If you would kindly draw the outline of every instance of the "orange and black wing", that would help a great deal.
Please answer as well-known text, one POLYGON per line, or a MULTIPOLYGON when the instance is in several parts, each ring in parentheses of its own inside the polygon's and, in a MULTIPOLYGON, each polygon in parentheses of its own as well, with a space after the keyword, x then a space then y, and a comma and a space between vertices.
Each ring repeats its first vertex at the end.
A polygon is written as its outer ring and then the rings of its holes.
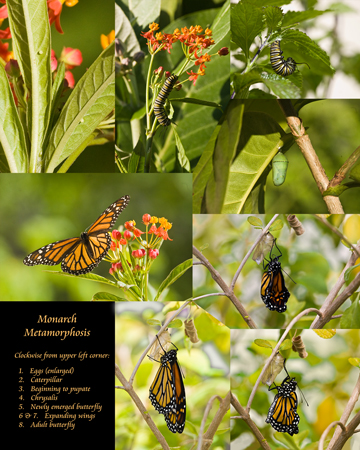
POLYGON ((171 411, 175 404, 174 385, 173 386, 171 367, 169 360, 164 361, 164 357, 162 357, 162 363, 158 370, 153 382, 150 388, 149 393, 149 397, 151 402, 154 407, 159 413, 164 414, 171 411))
POLYGON ((56 265, 60 263, 69 253, 81 243, 81 238, 71 238, 52 243, 40 248, 26 256, 23 262, 26 265, 31 266, 40 264, 47 265, 56 265))
POLYGON ((176 404, 169 413, 165 414, 165 420, 170 431, 174 433, 182 433, 184 429, 185 425, 186 417, 186 399, 185 390, 182 377, 182 375, 177 359, 172 364, 172 369, 173 381, 175 388, 175 392, 176 404))
POLYGON ((31 266, 40 264, 47 265, 56 265, 62 262, 61 267, 64 272, 70 273, 76 275, 85 274, 91 271, 98 265, 108 252, 111 244, 111 237, 108 232, 114 225, 119 215, 129 203, 130 197, 127 195, 118 200, 108 207, 90 227, 87 232, 82 233, 80 238, 72 238, 52 243, 45 246, 29 254, 23 261, 25 265, 31 266))
POLYGON ((130 201, 130 197, 127 195, 122 197, 107 208, 99 217, 89 228, 87 232, 89 236, 93 235, 93 236, 110 230, 114 225, 119 215, 126 207, 130 201))
POLYGON ((94 236, 86 236, 86 240, 83 237, 85 233, 82 234, 82 238, 79 244, 75 247, 62 259, 61 267, 64 272, 76 275, 85 274, 93 270, 101 261, 106 256, 111 244, 111 237, 109 233, 105 232, 94 236))
POLYGON ((296 392, 291 392, 286 396, 282 393, 278 393, 275 397, 273 402, 269 410, 268 416, 266 422, 270 423, 273 428, 277 431, 282 432, 286 432, 291 435, 296 434, 300 431, 298 429, 299 417, 297 413, 297 397, 296 392))
POLYGON ((264 303, 269 310, 274 310, 280 313, 285 312, 287 308, 286 304, 290 296, 288 289, 286 288, 284 278, 281 270, 281 266, 280 262, 276 261, 272 261, 269 265, 268 270, 263 273, 262 281, 261 286, 261 297, 264 303))

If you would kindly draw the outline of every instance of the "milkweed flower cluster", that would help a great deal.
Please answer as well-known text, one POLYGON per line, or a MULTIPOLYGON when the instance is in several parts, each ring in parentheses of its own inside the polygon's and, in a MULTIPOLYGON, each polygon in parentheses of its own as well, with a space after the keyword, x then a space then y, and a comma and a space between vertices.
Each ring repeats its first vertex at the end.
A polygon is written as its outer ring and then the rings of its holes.
POLYGON ((112 241, 109 254, 106 259, 112 264, 109 272, 116 280, 128 286, 133 286, 135 282, 141 291, 151 266, 160 253, 160 249, 164 241, 168 240, 172 241, 167 232, 172 228, 172 224, 165 218, 158 218, 145 213, 142 217, 142 222, 145 226, 145 232, 137 228, 135 220, 125 222, 124 227, 125 231, 113 230, 111 234, 112 241))
POLYGON ((140 33, 146 40, 150 55, 154 55, 160 51, 166 51, 170 54, 174 44, 179 41, 186 58, 186 61, 180 72, 179 77, 185 70, 187 65, 192 63, 199 68, 195 74, 193 71, 187 72, 189 79, 195 85, 198 76, 205 76, 206 63, 210 61, 212 56, 218 55, 221 56, 228 54, 228 49, 224 48, 220 50, 214 55, 210 55, 207 51, 215 42, 212 36, 212 30, 206 27, 205 32, 202 27, 198 25, 181 28, 180 31, 177 27, 172 34, 159 32, 159 25, 155 22, 149 25, 149 31, 140 33))

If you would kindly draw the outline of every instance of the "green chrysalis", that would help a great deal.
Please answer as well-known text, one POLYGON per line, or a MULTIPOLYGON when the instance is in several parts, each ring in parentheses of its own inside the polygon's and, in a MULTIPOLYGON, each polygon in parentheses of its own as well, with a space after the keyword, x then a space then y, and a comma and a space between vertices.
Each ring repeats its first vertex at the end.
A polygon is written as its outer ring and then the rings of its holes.
POLYGON ((275 186, 279 186, 283 184, 285 180, 288 164, 289 163, 286 157, 283 153, 279 152, 275 156, 272 161, 272 171, 273 183, 275 186))

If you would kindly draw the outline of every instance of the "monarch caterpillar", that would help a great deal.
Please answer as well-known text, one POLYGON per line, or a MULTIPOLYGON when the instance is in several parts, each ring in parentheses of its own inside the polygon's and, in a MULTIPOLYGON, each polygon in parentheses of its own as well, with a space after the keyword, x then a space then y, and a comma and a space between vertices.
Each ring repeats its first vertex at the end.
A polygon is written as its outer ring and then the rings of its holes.
POLYGON ((280 152, 275 155, 275 156, 272 161, 272 173, 273 183, 275 186, 279 186, 283 184, 285 180, 287 171, 287 168, 289 163, 285 155, 281 152, 280 152))
POLYGON ((287 376, 283 381, 280 386, 276 386, 268 389, 269 391, 275 389, 278 391, 269 409, 267 417, 265 421, 266 423, 270 423, 275 430, 281 432, 285 432, 292 436, 299 433, 298 425, 300 420, 299 416, 297 413, 297 407, 298 403, 296 391, 297 383, 295 378, 290 378, 290 377, 284 365, 287 376))
POLYGON ((283 53, 280 47, 280 40, 275 40, 270 46, 270 60, 273 70, 278 74, 283 76, 287 76, 293 74, 296 68, 296 64, 309 64, 305 63, 296 63, 294 59, 289 57, 286 61, 282 55, 283 53))
POLYGON ((164 84, 161 89, 155 101, 154 108, 154 113, 159 122, 163 126, 170 126, 171 120, 167 116, 164 108, 165 102, 167 98, 171 92, 174 86, 178 79, 178 76, 173 74, 165 80, 164 84))
POLYGON ((261 290, 261 297, 266 307, 271 311, 275 310, 280 313, 285 312, 287 308, 286 304, 290 296, 288 289, 286 288, 279 258, 283 255, 276 244, 276 240, 274 240, 274 244, 280 253, 281 254, 272 259, 271 249, 270 256, 270 260, 264 268, 264 272, 262 277, 261 290))

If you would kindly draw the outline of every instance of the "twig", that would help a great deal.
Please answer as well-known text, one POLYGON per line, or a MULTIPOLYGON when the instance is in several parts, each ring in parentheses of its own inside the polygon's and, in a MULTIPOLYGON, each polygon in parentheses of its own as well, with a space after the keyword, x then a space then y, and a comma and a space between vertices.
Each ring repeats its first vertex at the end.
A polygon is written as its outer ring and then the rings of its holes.
POLYGON ((223 293, 214 293, 206 294, 193 298, 193 301, 196 301, 203 298, 214 296, 227 296, 227 294, 226 294, 222 292, 223 293))
MULTIPOLYGON (((129 382, 132 386, 137 371, 141 363, 149 351, 152 346, 155 342, 157 338, 156 335, 146 348, 143 353, 140 357, 138 362, 137 363, 129 380, 129 382)), ((191 300, 184 302, 184 303, 169 319, 168 318, 158 332, 157 335, 159 335, 167 328, 168 324, 174 320, 174 318, 178 316, 182 310, 188 306, 188 304, 192 302, 192 300, 191 300)))
POLYGON ((160 432, 151 418, 146 409, 144 405, 134 390, 132 385, 126 379, 122 373, 119 367, 115 363, 115 374, 116 376, 122 384, 142 415, 145 421, 154 434, 156 438, 159 442, 163 449, 170 450, 170 448, 167 443, 164 437, 160 432))
POLYGON ((329 223, 326 219, 321 216, 317 215, 313 216, 327 227, 342 240, 346 242, 357 255, 358 258, 360 258, 360 252, 357 248, 357 247, 352 244, 338 229, 329 223))
POLYGON ((234 293, 227 285, 220 275, 211 264, 203 254, 193 245, 193 253, 203 264, 209 271, 213 279, 217 283, 239 312, 247 324, 249 328, 256 329, 257 327, 252 319, 248 314, 244 307, 235 295, 234 293))
POLYGON ((320 438, 318 446, 318 450, 324 450, 324 444, 327 436, 331 429, 339 425, 342 429, 344 431, 346 431, 346 428, 343 423, 339 421, 334 421, 336 422, 333 422, 325 429, 320 438))
POLYGON ((270 446, 269 445, 266 441, 266 440, 258 428, 255 424, 250 417, 249 413, 244 409, 234 394, 235 393, 231 393, 231 404, 240 415, 241 417, 249 427, 258 441, 261 446, 264 450, 271 450, 270 446))
MULTIPOLYGON (((314 319, 314 321, 310 327, 311 329, 315 329, 322 328, 325 323, 329 322, 330 318, 333 316, 336 309, 333 308, 335 299, 345 282, 345 273, 348 269, 354 265, 357 259, 357 254, 360 249, 360 243, 355 248, 357 253, 353 252, 338 279, 328 295, 320 309, 324 317, 324 321, 322 323, 318 317, 314 319), (328 312, 331 311, 331 313, 328 312)), ((338 309, 344 301, 345 302, 348 297, 340 298, 340 300, 337 304, 338 309), (342 301, 342 303, 339 302, 342 301)), ((338 298, 335 300, 338 301, 338 298)))
MULTIPOLYGON (((278 102, 286 118, 289 127, 294 137, 296 142, 302 153, 306 161, 321 194, 329 187, 329 180, 313 147, 309 136, 308 136, 300 118, 298 117, 291 100, 283 100, 279 99, 278 102)), ((329 212, 336 214, 343 214, 344 212, 339 198, 335 196, 326 196, 322 198, 326 204, 329 212)))
POLYGON ((359 160, 360 156, 360 146, 359 146, 346 161, 342 166, 335 174, 333 178, 331 180, 329 184, 329 187, 333 187, 339 185, 347 175, 348 172, 355 163, 359 160))
POLYGON ((208 402, 205 411, 201 424, 197 449, 200 450, 205 450, 209 449, 213 441, 214 436, 223 418, 229 409, 230 407, 230 390, 224 399, 217 395, 213 396, 208 402), (220 405, 212 421, 205 434, 203 434, 205 426, 206 420, 209 414, 215 399, 217 399, 220 401, 220 405))
POLYGON ((245 256, 238 269, 237 270, 230 286, 230 289, 233 291, 237 280, 245 264, 258 244, 262 238, 268 231, 273 223, 277 218, 280 214, 275 214, 273 217, 256 240, 255 242, 245 256))
MULTIPOLYGON (((346 424, 348 419, 350 415, 354 409, 357 402, 359 398, 360 392, 360 376, 359 376, 356 384, 348 402, 342 415, 340 421, 342 430, 339 428, 336 429, 332 438, 330 441, 328 448, 329 449, 335 448, 336 441, 338 440, 343 431, 348 431, 343 424, 346 424)), ((319 445, 319 450, 320 450, 320 445, 321 439, 319 445)), ((355 430, 357 424, 353 429, 355 430)))

